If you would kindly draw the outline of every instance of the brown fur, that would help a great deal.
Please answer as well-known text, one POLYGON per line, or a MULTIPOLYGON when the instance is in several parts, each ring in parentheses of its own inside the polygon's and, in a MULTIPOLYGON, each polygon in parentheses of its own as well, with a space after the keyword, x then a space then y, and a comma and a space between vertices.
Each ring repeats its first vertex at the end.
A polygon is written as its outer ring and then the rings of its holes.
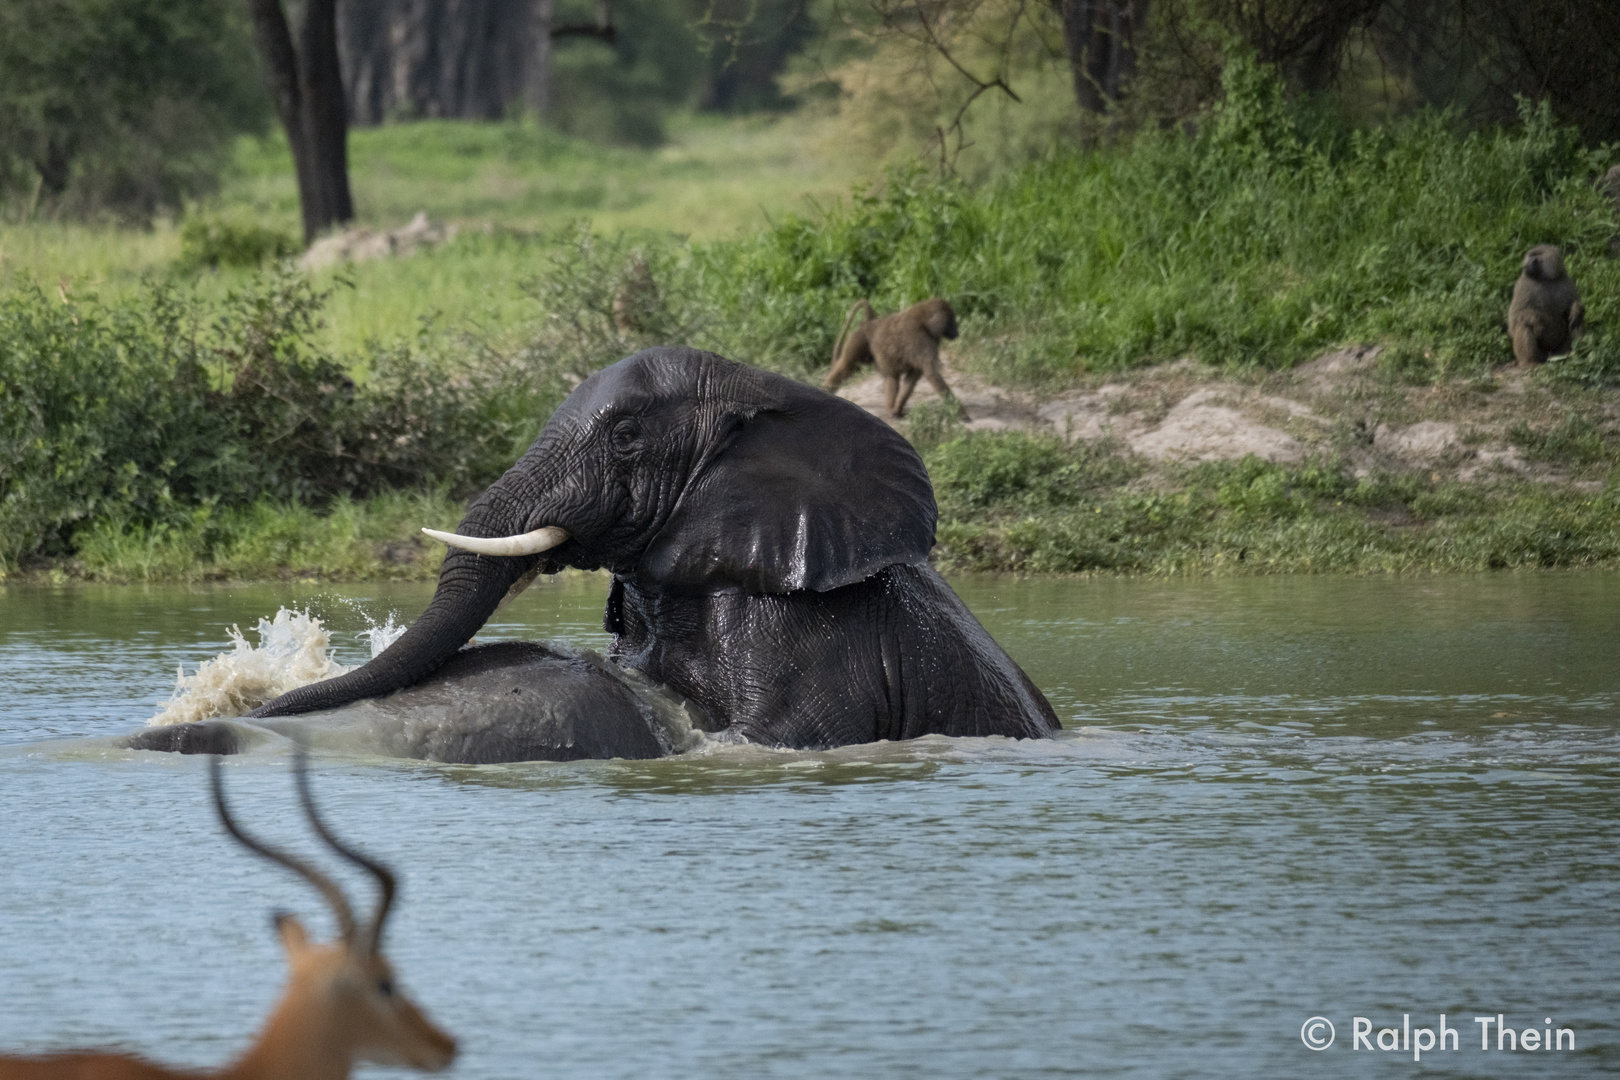
POLYGON ((371 870, 383 884, 383 896, 369 925, 359 931, 350 905, 334 882, 312 866, 243 834, 228 812, 221 786, 219 758, 212 759, 211 774, 217 810, 228 832, 251 850, 299 874, 325 894, 343 931, 338 941, 326 944, 312 942, 296 917, 282 913, 274 923, 287 955, 291 979, 261 1033, 241 1057, 221 1070, 172 1069, 130 1054, 92 1050, 23 1057, 0 1054, 0 1080, 348 1080, 354 1064, 362 1061, 432 1071, 444 1069, 455 1058, 456 1040, 436 1027, 396 985, 393 969, 377 944, 395 888, 393 873, 333 838, 317 814, 308 790, 301 751, 295 763, 304 809, 317 834, 340 855, 371 870))
POLYGON ((1550 357, 1569 350, 1584 321, 1584 309, 1576 284, 1566 275, 1561 253, 1555 245, 1543 244, 1530 248, 1524 259, 1521 274, 1515 284, 1508 316, 1508 328, 1518 364, 1523 367, 1544 362, 1550 357))
MULTIPOLYGON (((957 339, 958 329, 954 311, 945 299, 929 299, 895 314, 877 318, 868 300, 859 300, 848 310, 835 347, 832 367, 823 387, 832 391, 848 379, 861 364, 872 363, 885 380, 887 410, 892 417, 901 417, 918 380, 925 376, 944 400, 956 402, 939 369, 939 344, 942 339, 957 339), (864 308, 865 320, 851 328, 851 319, 864 308)), ((958 403, 961 420, 969 419, 958 403)))

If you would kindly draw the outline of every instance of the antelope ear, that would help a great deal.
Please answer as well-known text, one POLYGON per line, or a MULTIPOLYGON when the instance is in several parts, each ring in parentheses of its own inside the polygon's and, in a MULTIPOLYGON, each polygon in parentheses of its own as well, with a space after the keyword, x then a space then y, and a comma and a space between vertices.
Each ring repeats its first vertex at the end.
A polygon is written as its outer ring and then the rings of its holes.
POLYGON ((855 404, 774 374, 768 377, 771 401, 756 411, 734 411, 731 438, 693 475, 669 519, 641 557, 636 577, 662 587, 708 591, 734 588, 749 592, 780 593, 805 589, 824 591, 863 580, 892 563, 923 563, 934 542, 936 508, 927 472, 915 449, 893 429, 855 404))
POLYGON ((294 916, 285 912, 276 912, 273 918, 275 928, 289 957, 295 957, 310 949, 308 936, 300 921, 294 916))

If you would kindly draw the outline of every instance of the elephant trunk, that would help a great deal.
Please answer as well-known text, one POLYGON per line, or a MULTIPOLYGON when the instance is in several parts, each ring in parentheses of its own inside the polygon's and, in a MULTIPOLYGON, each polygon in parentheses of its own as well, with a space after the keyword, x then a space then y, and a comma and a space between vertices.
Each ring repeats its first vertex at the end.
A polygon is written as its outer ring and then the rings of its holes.
POLYGON ((381 696, 411 685, 430 675, 454 654, 485 624, 515 583, 539 563, 539 556, 493 557, 452 549, 444 561, 435 595, 426 610, 391 646, 360 668, 339 677, 297 688, 245 714, 249 717, 284 716, 336 708, 359 699, 381 696))

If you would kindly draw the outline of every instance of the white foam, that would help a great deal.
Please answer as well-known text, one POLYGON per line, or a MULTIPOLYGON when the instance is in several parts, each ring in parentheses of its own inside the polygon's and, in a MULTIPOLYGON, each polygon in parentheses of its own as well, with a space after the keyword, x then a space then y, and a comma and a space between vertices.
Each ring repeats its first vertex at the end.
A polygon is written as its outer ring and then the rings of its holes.
POLYGON ((370 656, 374 659, 401 637, 408 626, 396 624, 395 613, 391 612, 382 625, 372 624, 368 629, 359 632, 359 636, 370 643, 370 656))
MULTIPOLYGON (((187 676, 182 665, 177 672, 175 693, 148 725, 161 726, 240 715, 300 686, 341 675, 350 670, 332 658, 329 630, 312 614, 280 607, 271 620, 258 620, 259 647, 249 644, 237 626, 229 628, 234 649, 200 665, 195 674, 187 676)), ((369 632, 374 656, 403 632, 390 617, 382 627, 373 627, 369 632)))

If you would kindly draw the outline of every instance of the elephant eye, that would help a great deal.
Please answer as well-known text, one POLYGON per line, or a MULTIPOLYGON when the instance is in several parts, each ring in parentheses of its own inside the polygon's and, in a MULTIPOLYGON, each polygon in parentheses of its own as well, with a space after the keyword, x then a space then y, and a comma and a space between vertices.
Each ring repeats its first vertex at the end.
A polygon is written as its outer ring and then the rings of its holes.
POLYGON ((610 438, 613 448, 617 451, 623 453, 631 451, 639 447, 641 436, 639 425, 632 419, 621 419, 613 427, 610 438))

